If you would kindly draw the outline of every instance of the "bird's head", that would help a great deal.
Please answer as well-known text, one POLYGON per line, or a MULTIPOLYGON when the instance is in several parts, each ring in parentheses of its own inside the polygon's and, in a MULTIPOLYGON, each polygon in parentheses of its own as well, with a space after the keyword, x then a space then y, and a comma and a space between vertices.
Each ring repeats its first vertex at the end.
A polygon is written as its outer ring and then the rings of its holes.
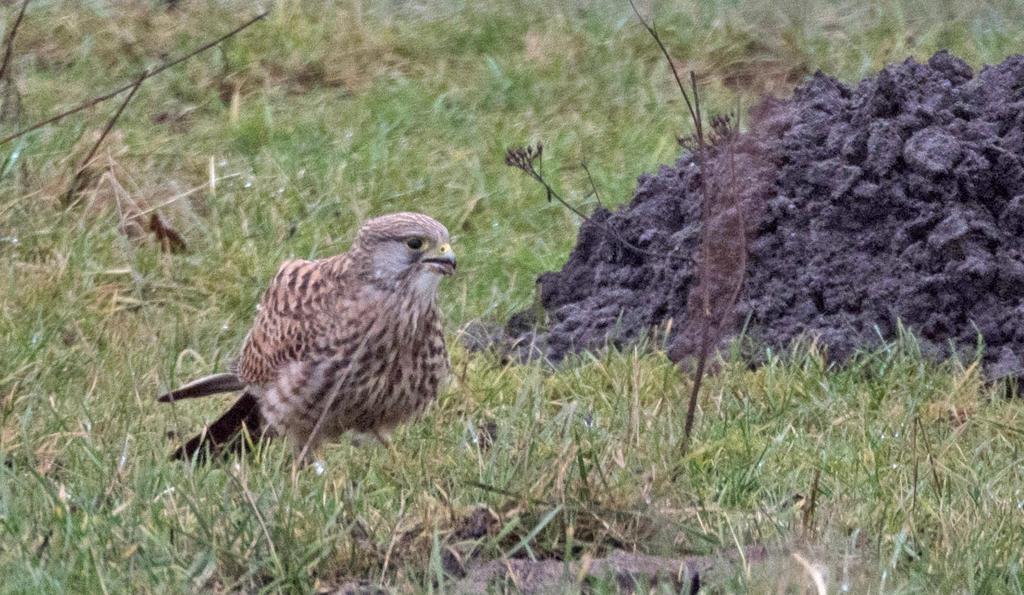
POLYGON ((381 216, 367 221, 359 230, 355 246, 366 255, 371 275, 375 280, 386 284, 411 283, 416 288, 432 296, 441 277, 455 273, 456 259, 451 247, 448 230, 440 222, 422 213, 404 212, 381 216))

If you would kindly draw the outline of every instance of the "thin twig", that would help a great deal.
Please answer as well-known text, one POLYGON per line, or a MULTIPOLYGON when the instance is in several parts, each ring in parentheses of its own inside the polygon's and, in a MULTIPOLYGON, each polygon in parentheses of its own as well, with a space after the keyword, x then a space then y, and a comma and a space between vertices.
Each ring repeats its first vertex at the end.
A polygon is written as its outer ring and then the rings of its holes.
POLYGON ((691 102, 680 76, 670 55, 666 47, 662 41, 653 24, 653 21, 649 24, 644 18, 639 11, 633 0, 628 0, 633 11, 641 24, 647 31, 658 45, 670 68, 677 85, 690 113, 691 119, 699 125, 700 120, 699 116, 699 112, 695 111, 694 106, 691 102))
MULTIPOLYGON (((702 347, 698 357, 697 365, 695 370, 693 383, 688 401, 684 425, 683 437, 681 447, 681 453, 685 457, 688 452, 690 441, 695 420, 696 408, 706 367, 707 359, 707 351, 702 347)), ((708 342, 706 334, 702 328, 702 346, 708 342)))
POLYGON ((580 163, 582 168, 586 172, 588 180, 591 186, 592 192, 597 202, 599 208, 605 208, 600 196, 599 192, 595 183, 592 175, 587 163, 584 161, 580 163))
MULTIPOLYGON (((712 316, 709 273, 710 263, 710 229, 713 215, 712 210, 713 191, 708 163, 708 153, 696 73, 692 69, 689 73, 690 88, 693 95, 692 102, 676 66, 652 21, 648 22, 639 11, 634 0, 628 0, 634 14, 653 39, 667 62, 677 86, 685 102, 693 124, 697 141, 696 156, 700 169, 702 192, 701 214, 702 218, 701 242, 698 267, 699 272, 701 321, 699 353, 693 383, 688 401, 681 450, 684 458, 689 449, 699 396, 711 349, 711 320, 712 316)), ((728 138, 730 184, 728 190, 736 196, 731 207, 735 209, 744 244, 738 272, 739 278, 725 307, 721 309, 720 327, 724 324, 725 318, 734 306, 742 289, 746 265, 745 226, 739 195, 736 191, 735 164, 735 149, 728 138)))
POLYGON ((526 173, 536 181, 541 184, 546 191, 548 201, 555 199, 563 206, 585 221, 590 221, 590 217, 577 208, 566 201, 560 195, 547 181, 542 172, 537 170, 533 165, 533 155, 542 163, 543 147, 538 144, 532 156, 530 154, 531 147, 526 148, 526 152, 527 160, 519 162, 513 161, 518 155, 518 149, 510 149, 506 156, 506 163, 511 166, 517 167, 526 173), (519 166, 521 162, 523 166, 519 166))
POLYGON ((6 46, 2 62, 0 62, 0 81, 5 79, 13 51, 13 45, 16 34, 23 18, 30 0, 24 0, 20 10, 10 30, 7 34, 5 40, 6 46))
POLYGON ((700 262, 698 266, 700 271, 702 321, 700 333, 700 349, 693 384, 688 401, 681 450, 683 457, 687 454, 695 420, 696 408, 710 350, 710 289, 707 277, 709 257, 708 246, 710 219, 710 178, 707 168, 707 155, 695 73, 690 71, 690 82, 694 98, 692 102, 669 52, 653 24, 644 19, 633 0, 628 0, 631 7, 638 20, 654 40, 669 66, 674 79, 688 109, 695 131, 698 143, 697 157, 700 166, 703 190, 702 205, 703 228, 701 235, 700 262))
POLYGON ((630 242, 620 235, 617 230, 603 222, 597 222, 564 199, 547 180, 534 164, 535 160, 542 164, 543 146, 539 143, 536 147, 532 146, 507 149, 505 161, 506 165, 521 170, 538 183, 545 189, 549 203, 553 199, 586 222, 592 223, 600 226, 603 231, 627 248, 635 252, 657 258, 663 258, 667 256, 678 256, 671 253, 656 252, 642 248, 630 242))
POLYGON ((707 167, 707 159, 706 142, 695 73, 690 70, 690 80, 691 90, 694 96, 692 102, 687 92, 674 61, 653 24, 644 19, 633 0, 628 0, 636 17, 654 40, 669 66, 675 81, 689 112, 698 142, 697 157, 699 164, 703 190, 702 205, 702 226, 699 268, 700 272, 702 317, 700 333, 700 349, 694 379, 687 406, 681 449, 684 458, 688 451, 695 419, 697 405, 710 351, 710 287, 707 275, 710 258, 709 244, 711 216, 710 209, 711 194, 710 189, 710 177, 707 167))
POLYGON ((64 196, 64 203, 68 204, 72 202, 73 196, 78 189, 79 182, 83 173, 92 160, 102 143, 109 134, 122 114, 125 109, 136 93, 145 79, 148 78, 148 71, 144 71, 137 79, 133 85, 129 93, 109 120, 99 137, 76 170, 70 186, 64 196))
POLYGON ((913 520, 916 512, 916 508, 918 497, 919 467, 919 463, 917 447, 917 430, 918 428, 916 411, 912 420, 911 437, 911 445, 913 456, 912 491, 911 519, 913 520))
MULTIPOLYGON (((697 405, 710 351, 710 283, 708 277, 710 257, 710 249, 709 245, 711 216, 710 209, 711 194, 710 189, 710 176, 707 166, 705 141, 699 117, 699 99, 696 99, 697 110, 692 112, 698 141, 698 159, 702 184, 702 219, 701 240, 698 282, 701 290, 701 314, 700 345, 693 383, 688 400, 682 441, 680 450, 683 457, 688 454, 695 418, 697 405)), ((699 96, 694 85, 695 98, 699 96)), ((691 76, 691 82, 696 80, 691 76)))
MULTIPOLYGON (((693 96, 692 100, 669 52, 653 24, 645 20, 633 0, 628 0, 634 14, 653 39, 670 67, 673 77, 686 105, 694 128, 697 146, 693 152, 701 178, 702 191, 701 214, 702 223, 697 261, 700 305, 699 351, 693 382, 688 401, 681 448, 684 458, 688 451, 694 425, 697 405, 712 346, 711 321, 712 315, 709 272, 711 256, 710 239, 711 234, 713 190, 708 162, 708 146, 704 128, 696 73, 690 70, 689 81, 693 96)), ((623 246, 638 253, 659 258, 671 257, 686 258, 676 252, 658 253, 638 247, 621 236, 616 229, 604 222, 597 223, 562 198, 535 166, 534 162, 542 163, 542 145, 507 150, 506 164, 521 170, 543 186, 547 194, 548 201, 555 200, 585 221, 595 223, 623 246)), ((736 195, 730 207, 735 209, 743 244, 738 271, 739 278, 721 312, 723 317, 718 326, 724 326, 725 318, 734 306, 742 289, 746 264, 746 230, 739 195, 737 191, 733 139, 727 139, 730 155, 729 168, 730 182, 728 190, 736 195)), ((599 206, 604 207, 587 164, 583 162, 582 167, 586 172, 599 206)), ((680 466, 675 475, 682 471, 680 466)))
MULTIPOLYGON (((699 144, 703 147, 705 140, 705 136, 703 130, 703 116, 701 111, 700 100, 695 72, 692 69, 689 73, 691 88, 694 95, 694 105, 695 112, 694 119, 694 123, 699 144)), ((673 65, 673 73, 678 82, 678 76, 673 65)), ((671 66, 671 59, 666 53, 666 59, 668 59, 671 66)), ((660 46, 660 40, 656 39, 660 46)))
MULTIPOLYGON (((935 459, 931 450, 930 443, 927 438, 927 435, 923 439, 927 455, 935 489, 940 499, 942 496, 942 484, 938 475, 935 464, 935 459)), ((924 430, 919 416, 915 416, 914 422, 922 432, 924 430)))
POLYGON ((813 522, 817 504, 821 471, 819 466, 815 471, 813 478, 809 503, 807 508, 805 509, 802 521, 804 534, 806 538, 810 532, 813 532, 813 522))
MULTIPOLYGON (((81 103, 65 111, 40 121, 1 139, 0 145, 5 144, 23 135, 60 120, 101 103, 132 89, 137 84, 133 82, 81 103)), ((236 35, 253 24, 269 15, 270 11, 266 10, 221 36, 200 46, 180 57, 170 61, 166 61, 154 68, 144 72, 145 78, 150 78, 199 54, 219 44, 236 35)))
POLYGON ((533 504, 548 505, 552 505, 555 503, 536 498, 506 489, 476 481, 471 480, 464 483, 469 486, 477 488, 487 492, 493 493, 533 504))

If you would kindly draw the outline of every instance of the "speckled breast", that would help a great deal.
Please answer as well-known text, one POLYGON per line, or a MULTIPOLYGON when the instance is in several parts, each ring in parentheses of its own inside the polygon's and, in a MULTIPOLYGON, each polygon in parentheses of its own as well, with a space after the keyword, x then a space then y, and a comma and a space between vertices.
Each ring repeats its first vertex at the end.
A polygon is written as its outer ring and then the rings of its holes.
MULTIPOLYGON (((348 389, 349 394, 340 394, 334 399, 329 416, 329 428, 325 433, 331 437, 348 430, 363 432, 384 431, 423 412, 430 403, 435 400, 449 373, 450 367, 440 320, 433 308, 422 316, 412 333, 402 329, 392 329, 399 340, 393 345, 376 344, 370 346, 359 358, 352 372, 353 378, 347 387, 337 387, 342 391, 348 389)), ((323 404, 330 400, 327 394, 321 397, 323 404)))

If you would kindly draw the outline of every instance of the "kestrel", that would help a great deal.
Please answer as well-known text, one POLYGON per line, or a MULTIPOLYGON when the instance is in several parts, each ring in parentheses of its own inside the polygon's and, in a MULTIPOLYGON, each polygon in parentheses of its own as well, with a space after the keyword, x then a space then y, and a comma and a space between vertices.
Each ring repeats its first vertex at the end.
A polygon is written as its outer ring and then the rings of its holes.
POLYGON ((386 444, 387 431, 422 412, 435 399, 450 369, 437 302, 439 279, 454 272, 457 264, 445 226, 427 215, 408 212, 382 216, 365 222, 348 252, 319 260, 291 260, 282 264, 258 306, 258 313, 231 371, 201 378, 159 397, 159 401, 168 402, 232 391, 243 391, 237 402, 214 423, 174 452, 174 458, 189 459, 206 448, 216 449, 235 439, 244 426, 250 433, 286 436, 300 465, 323 441, 334 439, 349 430, 371 434, 386 444))

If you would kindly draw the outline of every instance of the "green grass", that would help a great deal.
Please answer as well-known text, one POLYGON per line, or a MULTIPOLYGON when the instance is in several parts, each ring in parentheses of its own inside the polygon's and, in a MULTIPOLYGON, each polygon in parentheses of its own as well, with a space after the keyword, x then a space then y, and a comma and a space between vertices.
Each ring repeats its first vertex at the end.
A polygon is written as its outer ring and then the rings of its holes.
MULTIPOLYGON (((443 289, 443 304, 453 345, 460 327, 477 318, 498 320, 531 303, 535 276, 564 262, 579 222, 502 163, 505 147, 543 140, 548 170, 575 204, 590 209, 581 160, 589 161, 605 202, 618 205, 630 198, 637 176, 677 157, 675 137, 690 131, 667 67, 624 3, 436 2, 432 4, 276 2, 272 17, 227 44, 146 82, 101 154, 112 169, 70 209, 59 204, 68 173, 115 105, 105 104, 0 148, 0 159, 19 151, 15 165, 0 169, 0 583, 1 592, 311 591, 358 578, 402 592, 451 588, 440 562, 448 552, 581 558, 619 547, 659 555, 726 554, 741 544, 765 544, 768 561, 720 567, 711 588, 726 592, 798 591, 811 584, 792 552, 822 567, 831 592, 848 582, 850 592, 1023 592, 1024 410, 983 383, 975 366, 923 363, 910 339, 839 369, 827 368, 811 346, 776 355, 756 371, 728 361, 703 393, 692 453, 677 455, 689 379, 659 354, 623 353, 583 356, 554 371, 454 350, 455 381, 427 416, 396 434, 394 460, 378 447, 341 444, 328 450, 326 474, 303 473, 292 483, 286 447, 274 443, 249 460, 193 468, 167 461, 169 432, 188 434, 225 407, 224 400, 159 407, 152 396, 182 380, 220 368, 241 342, 263 286, 282 258, 319 256, 344 250, 359 220, 388 210, 422 209, 450 225, 461 270, 443 289), (162 254, 151 239, 125 237, 123 217, 155 206, 189 244, 186 254, 162 254), (453 533, 479 504, 492 507, 501 519, 493 533, 469 542, 453 533), (498 430, 488 449, 473 440, 492 421, 498 430), (813 513, 804 520, 816 474, 821 474, 813 513), (208 188, 211 162, 220 181, 208 188)), ((978 66, 1024 50, 1021 7, 1007 0, 976 7, 919 1, 813 0, 776 4, 699 0, 662 8, 657 22, 676 59, 703 74, 704 103, 717 110, 750 107, 762 91, 784 93, 815 68, 853 82, 887 63, 946 47, 978 66)), ((40 2, 32 3, 15 46, 14 64, 23 110, 3 133, 131 79, 139 69, 215 36, 251 13, 247 2, 188 2, 179 13, 163 14, 150 2, 40 2)))

